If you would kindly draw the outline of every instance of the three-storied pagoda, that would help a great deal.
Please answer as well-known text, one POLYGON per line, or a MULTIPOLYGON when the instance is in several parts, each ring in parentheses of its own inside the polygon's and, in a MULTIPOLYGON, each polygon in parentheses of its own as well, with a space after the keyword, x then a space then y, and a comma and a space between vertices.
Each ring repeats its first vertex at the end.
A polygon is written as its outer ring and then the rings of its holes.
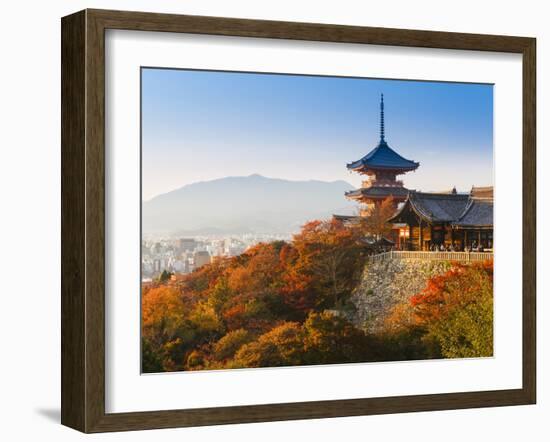
POLYGON ((366 210, 362 210, 362 214, 368 214, 368 208, 375 204, 379 204, 387 198, 391 197, 396 207, 398 203, 405 201, 408 194, 408 189, 404 187, 403 182, 396 179, 398 175, 401 175, 415 170, 419 167, 419 163, 405 158, 400 155, 389 146, 385 139, 384 106, 383 94, 382 93, 380 105, 380 140, 378 145, 370 152, 362 158, 347 165, 348 170, 367 176, 367 180, 363 181, 360 189, 347 192, 346 197, 366 205, 366 210))

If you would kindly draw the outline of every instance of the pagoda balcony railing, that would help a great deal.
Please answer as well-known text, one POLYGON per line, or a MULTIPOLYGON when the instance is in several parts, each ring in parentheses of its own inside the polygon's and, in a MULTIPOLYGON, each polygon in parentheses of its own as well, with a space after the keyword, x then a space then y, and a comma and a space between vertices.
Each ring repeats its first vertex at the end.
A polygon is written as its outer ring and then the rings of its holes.
POLYGON ((394 180, 378 179, 376 180, 368 180, 362 181, 362 188, 379 187, 403 187, 403 181, 399 180, 394 180))
POLYGON ((413 260, 454 261, 465 262, 484 261, 493 259, 493 252, 442 252, 420 251, 390 251, 382 253, 369 256, 370 263, 379 262, 383 262, 391 260, 413 260))

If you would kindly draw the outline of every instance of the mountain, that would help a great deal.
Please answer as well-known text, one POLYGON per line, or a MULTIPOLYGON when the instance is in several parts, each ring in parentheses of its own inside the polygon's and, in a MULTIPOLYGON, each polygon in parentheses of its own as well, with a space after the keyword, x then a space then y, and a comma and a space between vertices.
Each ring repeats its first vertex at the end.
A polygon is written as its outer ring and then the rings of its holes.
POLYGON ((301 225, 309 220, 330 218, 333 213, 344 214, 354 214, 357 205, 345 199, 344 192, 352 190, 353 186, 344 181, 325 182, 313 180, 309 181, 294 181, 264 177, 259 175, 251 175, 244 177, 227 177, 210 181, 193 183, 143 202, 142 211, 143 232, 147 234, 156 233, 187 235, 194 235, 242 233, 289 233, 298 230, 301 225))

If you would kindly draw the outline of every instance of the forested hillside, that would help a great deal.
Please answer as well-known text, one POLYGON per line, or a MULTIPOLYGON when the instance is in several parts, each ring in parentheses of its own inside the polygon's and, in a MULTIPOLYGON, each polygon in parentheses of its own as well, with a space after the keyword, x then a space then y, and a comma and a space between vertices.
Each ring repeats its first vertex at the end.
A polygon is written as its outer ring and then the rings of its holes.
POLYGON ((427 279, 425 288, 402 303, 395 306, 382 327, 375 333, 365 333, 366 327, 353 324, 344 318, 355 308, 349 297, 359 283, 367 262, 364 244, 365 226, 349 227, 335 220, 310 222, 289 242, 260 243, 238 257, 220 259, 176 280, 162 279, 143 287, 142 302, 142 367, 144 372, 279 366, 482 356, 492 356, 492 262, 468 265, 451 264, 449 270, 441 275, 427 279))

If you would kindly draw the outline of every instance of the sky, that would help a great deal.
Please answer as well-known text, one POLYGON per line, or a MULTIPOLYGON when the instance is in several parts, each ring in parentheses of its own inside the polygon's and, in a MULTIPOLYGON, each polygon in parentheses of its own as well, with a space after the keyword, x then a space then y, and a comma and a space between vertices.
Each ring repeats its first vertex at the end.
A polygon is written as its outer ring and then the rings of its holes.
POLYGON ((230 176, 263 175, 269 177, 298 180, 346 181, 357 188, 364 177, 346 170, 346 164, 359 159, 376 147, 379 141, 380 93, 384 93, 385 113, 385 138, 390 147, 406 158, 420 163, 418 170, 399 176, 407 188, 425 191, 447 190, 455 187, 460 191, 468 191, 472 186, 493 185, 493 85, 399 80, 244 73, 142 68, 142 199, 146 200, 191 183, 230 176))

